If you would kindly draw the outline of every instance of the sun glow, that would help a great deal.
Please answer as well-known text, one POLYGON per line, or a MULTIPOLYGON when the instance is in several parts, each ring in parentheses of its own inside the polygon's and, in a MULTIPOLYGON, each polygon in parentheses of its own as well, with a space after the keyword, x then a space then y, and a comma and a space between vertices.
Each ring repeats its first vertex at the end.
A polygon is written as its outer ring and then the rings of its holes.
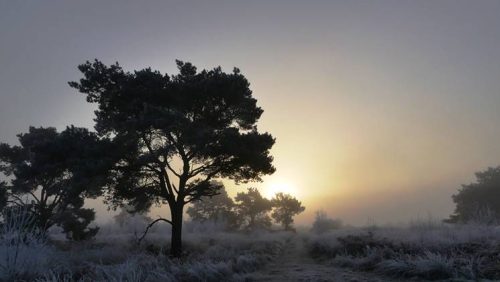
POLYGON ((279 180, 273 180, 275 181, 271 181, 265 186, 264 193, 263 193, 265 197, 270 198, 274 197, 275 194, 281 192, 287 194, 289 194, 296 197, 297 195, 297 189, 295 185, 294 184, 287 181, 279 180))

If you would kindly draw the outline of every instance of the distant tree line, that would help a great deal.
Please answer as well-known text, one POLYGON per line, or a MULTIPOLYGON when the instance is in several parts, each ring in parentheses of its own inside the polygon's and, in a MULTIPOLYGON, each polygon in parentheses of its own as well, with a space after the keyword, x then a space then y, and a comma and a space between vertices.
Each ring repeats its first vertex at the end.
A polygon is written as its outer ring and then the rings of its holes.
POLYGON ((240 229, 250 231, 260 229, 269 229, 272 224, 271 218, 285 230, 295 230, 292 226, 293 222, 293 217, 305 210, 300 201, 288 194, 278 193, 271 199, 264 198, 256 188, 248 188, 246 192, 239 192, 233 200, 228 195, 224 188, 220 190, 220 194, 210 197, 204 197, 194 203, 187 209, 187 213, 193 222, 218 224, 229 230, 238 230, 240 229))

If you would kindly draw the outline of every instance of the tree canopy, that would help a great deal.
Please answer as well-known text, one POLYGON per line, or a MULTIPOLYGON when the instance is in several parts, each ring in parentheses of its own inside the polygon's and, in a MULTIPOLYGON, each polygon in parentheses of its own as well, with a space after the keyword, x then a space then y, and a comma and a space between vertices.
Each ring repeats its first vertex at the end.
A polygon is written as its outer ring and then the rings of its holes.
POLYGON ((273 208, 271 201, 263 197, 260 193, 256 188, 248 188, 247 192, 243 192, 237 193, 235 199, 237 211, 238 216, 246 223, 246 228, 250 230, 261 228, 269 228, 271 225, 271 220, 268 213, 273 208))
POLYGON ((84 237, 85 230, 95 233, 86 229, 93 217, 93 210, 82 209, 85 197, 95 197, 101 194, 101 189, 106 182, 106 175, 101 173, 105 170, 105 159, 100 156, 101 151, 106 150, 106 144, 98 140, 97 136, 85 129, 71 126, 59 133, 55 128, 40 128, 30 127, 28 133, 18 135, 20 146, 11 146, 4 143, 0 143, 0 172, 12 178, 9 184, 4 183, 3 193, 5 197, 7 205, 21 207, 34 215, 38 228, 44 231, 56 224, 61 225, 70 238, 79 239, 84 237), (71 218, 77 221, 70 227, 66 221, 71 218), (84 213, 87 220, 81 220, 84 213), (75 238, 71 237, 77 233, 81 233, 75 238), (79 232, 74 228, 79 228, 79 232))
POLYGON ((108 202, 114 206, 126 204, 134 207, 138 211, 147 209, 153 204, 167 203, 170 208, 171 219, 166 221, 172 224, 172 254, 179 257, 181 253, 182 218, 184 205, 205 196, 217 195, 220 186, 213 179, 222 178, 232 179, 236 182, 259 181, 262 175, 273 173, 272 158, 269 152, 275 141, 269 133, 258 133, 256 124, 263 111, 256 103, 245 77, 236 69, 231 73, 224 73, 220 67, 199 71, 191 63, 177 62, 179 73, 175 75, 162 74, 149 68, 132 72, 125 72, 118 63, 108 66, 97 60, 78 66, 84 77, 78 82, 70 82, 70 85, 86 95, 88 102, 97 104, 95 129, 102 138, 107 138, 115 144, 113 176, 108 202))
POLYGON ((229 197, 225 189, 223 188, 219 190, 219 194, 214 196, 208 197, 204 197, 200 198, 200 200, 193 202, 191 206, 187 209, 187 213, 193 221, 200 222, 205 222, 209 221, 216 224, 226 224, 228 228, 235 228, 237 224, 237 219, 236 215, 234 211, 235 205, 234 201, 229 197))
POLYGON ((452 198, 456 206, 455 211, 447 221, 450 222, 457 222, 480 221, 487 223, 499 222, 500 218, 500 167, 489 168, 484 171, 478 172, 475 174, 476 178, 476 182, 466 185, 462 185, 457 194, 453 195, 452 198))
POLYGON ((277 193, 271 201, 273 208, 271 215, 272 218, 283 226, 285 230, 289 230, 293 221, 293 216, 297 215, 305 210, 300 201, 288 194, 281 193, 277 193))

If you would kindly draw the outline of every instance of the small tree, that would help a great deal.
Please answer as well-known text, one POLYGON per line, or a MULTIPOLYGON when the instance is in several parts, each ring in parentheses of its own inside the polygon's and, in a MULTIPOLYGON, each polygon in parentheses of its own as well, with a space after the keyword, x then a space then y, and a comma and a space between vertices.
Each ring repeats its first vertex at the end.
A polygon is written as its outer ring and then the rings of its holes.
POLYGON ((219 194, 211 197, 202 197, 200 200, 193 202, 191 206, 187 209, 187 213, 193 221, 202 223, 208 221, 217 224, 224 224, 229 229, 234 229, 238 227, 238 220, 234 210, 235 206, 234 202, 228 195, 223 186, 219 191, 219 194))
POLYGON ((100 190, 106 179, 105 175, 98 175, 102 171, 103 162, 95 160, 105 145, 98 140, 96 135, 82 128, 69 127, 59 134, 55 128, 40 128, 30 127, 28 133, 18 135, 20 146, 11 146, 7 144, 0 144, 0 172, 13 178, 7 186, 4 182, 2 191, 6 196, 6 203, 10 206, 21 207, 32 215, 37 226, 42 232, 54 225, 61 225, 70 238, 77 240, 89 237, 74 234, 85 232, 89 235, 98 232, 85 229, 93 218, 93 210, 82 208, 85 197, 95 197, 100 195, 100 190), (74 221, 70 225, 67 220, 74 221), (85 215, 83 221, 81 215, 85 215))
POLYGON ((112 206, 131 205, 138 211, 148 209, 153 204, 168 204, 171 218, 162 220, 172 224, 171 253, 175 258, 182 255, 182 231, 184 206, 203 197, 216 195, 220 187, 211 181, 218 178, 232 179, 237 182, 260 181, 262 175, 273 173, 272 159, 269 152, 275 141, 270 134, 258 132, 256 124, 263 111, 257 105, 245 77, 236 69, 231 73, 223 73, 220 67, 199 72, 193 64, 176 61, 180 73, 172 76, 148 69, 126 73, 118 64, 107 66, 97 60, 78 66, 84 77, 78 82, 70 82, 71 86, 87 96, 87 101, 98 105, 95 128, 101 137, 110 139, 115 145, 115 164, 112 170, 114 182, 110 187, 108 201, 112 206))
POLYGON ((256 188, 248 188, 247 192, 243 192, 237 193, 237 196, 235 198, 237 213, 241 221, 246 222, 246 228, 250 230, 261 228, 269 228, 271 225, 271 220, 268 213, 272 208, 272 204, 270 200, 264 198, 256 188))
POLYGON ((94 221, 95 217, 95 213, 93 209, 81 208, 71 206, 66 209, 60 213, 56 214, 56 220, 62 228, 65 234, 67 239, 78 241, 92 239, 97 233, 100 227, 89 227, 90 223, 94 221))
POLYGON ((323 233, 331 230, 338 229, 342 227, 342 221, 339 219, 333 219, 328 217, 325 211, 321 210, 317 211, 316 210, 315 220, 313 223, 312 227, 312 231, 316 233, 323 233))
POLYGON ((302 206, 300 201, 288 194, 281 193, 277 193, 271 201, 273 207, 273 211, 271 214, 272 218, 278 223, 279 223, 283 226, 285 230, 291 230, 290 226, 293 222, 293 217, 298 214, 304 211, 305 207, 302 206))
POLYGON ((452 198, 456 205, 455 211, 446 222, 456 223, 472 221, 481 221, 484 223, 497 223, 500 218, 500 166, 495 168, 489 168, 486 170, 475 174, 476 178, 476 182, 466 185, 462 185, 462 187, 452 198))

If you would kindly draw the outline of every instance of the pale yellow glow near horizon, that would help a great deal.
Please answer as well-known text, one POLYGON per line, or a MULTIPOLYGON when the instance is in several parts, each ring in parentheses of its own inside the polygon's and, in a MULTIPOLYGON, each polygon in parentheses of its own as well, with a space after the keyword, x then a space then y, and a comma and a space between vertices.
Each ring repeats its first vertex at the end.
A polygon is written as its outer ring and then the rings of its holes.
POLYGON ((263 185, 263 189, 262 193, 266 198, 270 199, 274 197, 277 193, 280 193, 289 194, 295 197, 297 197, 299 191, 296 185, 292 180, 288 180, 280 178, 276 178, 264 183, 263 185))

